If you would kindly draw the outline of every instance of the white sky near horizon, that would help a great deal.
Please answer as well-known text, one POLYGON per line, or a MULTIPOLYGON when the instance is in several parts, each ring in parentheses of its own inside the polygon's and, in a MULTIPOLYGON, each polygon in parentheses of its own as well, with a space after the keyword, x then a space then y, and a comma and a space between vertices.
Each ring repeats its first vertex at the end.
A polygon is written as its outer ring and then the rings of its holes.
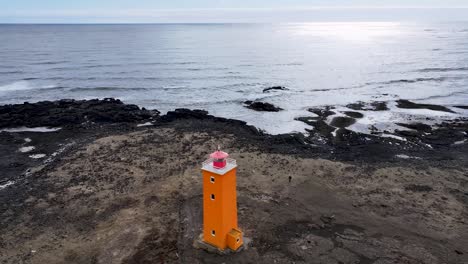
POLYGON ((0 23, 184 23, 227 22, 295 22, 318 21, 367 21, 412 20, 468 20, 468 0, 447 0, 443 1, 429 0, 384 0, 380 1, 362 0, 279 0, 275 1, 267 0, 193 0, 165 1, 143 0, 136 1, 126 0, 86 0, 74 1, 52 0, 17 0, 13 1, 0 0, 0 23))

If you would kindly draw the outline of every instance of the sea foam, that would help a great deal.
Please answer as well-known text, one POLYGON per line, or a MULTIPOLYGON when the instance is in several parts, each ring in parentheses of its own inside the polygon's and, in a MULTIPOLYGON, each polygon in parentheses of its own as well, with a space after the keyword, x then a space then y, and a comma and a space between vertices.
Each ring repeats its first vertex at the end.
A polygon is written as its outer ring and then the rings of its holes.
POLYGON ((26 127, 19 127, 15 128, 8 128, 0 129, 0 132, 7 132, 11 133, 20 132, 37 132, 41 133, 50 132, 55 132, 61 129, 62 128, 57 128, 39 127, 32 127, 34 128, 26 127))
POLYGON ((30 82, 29 81, 21 80, 22 81, 17 81, 12 83, 0 86, 0 93, 12 92, 17 91, 33 90, 40 89, 50 89, 56 87, 55 85, 34 85, 30 82))

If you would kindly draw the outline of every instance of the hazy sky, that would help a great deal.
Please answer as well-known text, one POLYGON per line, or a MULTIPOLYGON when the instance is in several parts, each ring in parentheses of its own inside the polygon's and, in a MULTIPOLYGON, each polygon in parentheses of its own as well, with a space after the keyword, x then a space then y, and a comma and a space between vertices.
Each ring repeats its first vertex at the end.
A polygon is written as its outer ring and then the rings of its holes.
POLYGON ((0 23, 123 23, 142 22, 146 23, 157 22, 287 22, 310 21, 337 21, 360 20, 364 21, 385 20, 468 20, 468 0, 358 0, 214 0, 82 0, 76 1, 54 0, 0 0, 0 23))

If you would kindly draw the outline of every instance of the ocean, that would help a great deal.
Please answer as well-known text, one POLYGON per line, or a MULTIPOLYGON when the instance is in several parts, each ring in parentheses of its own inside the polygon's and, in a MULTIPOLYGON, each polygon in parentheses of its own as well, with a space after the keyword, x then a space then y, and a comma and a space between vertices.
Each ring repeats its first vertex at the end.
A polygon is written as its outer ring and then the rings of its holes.
POLYGON ((367 113, 366 117, 354 125, 354 130, 365 131, 367 126, 377 123, 390 123, 402 118, 435 116, 441 119, 468 115, 466 111, 458 109, 456 114, 424 110, 405 112, 395 107, 395 100, 400 99, 451 106, 468 104, 468 22, 428 23, 382 22, 321 22, 316 23, 266 24, 120 24, 96 25, 0 25, 0 104, 8 104, 68 98, 81 99, 115 97, 125 102, 164 112, 178 108, 204 109, 217 116, 243 120, 270 133, 305 132, 308 126, 294 118, 312 115, 307 108, 331 105, 343 110, 347 104, 359 101, 387 101, 391 109, 384 114, 367 113), (242 106, 245 100, 258 100, 271 103, 285 109, 276 113, 253 111, 242 106), (263 89, 272 86, 283 86, 288 89, 264 93, 263 89))

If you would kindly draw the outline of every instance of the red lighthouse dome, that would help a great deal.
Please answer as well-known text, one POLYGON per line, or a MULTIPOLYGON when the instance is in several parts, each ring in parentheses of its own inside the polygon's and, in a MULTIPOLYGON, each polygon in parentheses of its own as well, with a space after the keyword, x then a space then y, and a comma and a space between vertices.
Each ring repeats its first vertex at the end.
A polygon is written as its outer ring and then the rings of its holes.
POLYGON ((228 154, 228 153, 222 151, 218 149, 218 150, 209 155, 211 156, 210 157, 213 161, 213 167, 219 169, 224 168, 226 165, 226 161, 229 155, 228 154))

